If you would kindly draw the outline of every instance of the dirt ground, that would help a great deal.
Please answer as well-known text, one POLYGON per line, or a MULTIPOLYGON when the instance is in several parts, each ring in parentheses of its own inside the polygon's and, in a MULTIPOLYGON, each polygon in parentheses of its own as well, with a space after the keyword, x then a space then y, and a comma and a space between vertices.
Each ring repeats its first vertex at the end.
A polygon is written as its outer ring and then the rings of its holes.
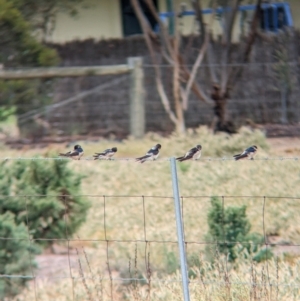
POLYGON ((276 153, 274 154, 282 155, 286 154, 295 155, 300 154, 300 136, 298 137, 281 137, 267 138, 267 140, 271 148, 272 152, 276 153))

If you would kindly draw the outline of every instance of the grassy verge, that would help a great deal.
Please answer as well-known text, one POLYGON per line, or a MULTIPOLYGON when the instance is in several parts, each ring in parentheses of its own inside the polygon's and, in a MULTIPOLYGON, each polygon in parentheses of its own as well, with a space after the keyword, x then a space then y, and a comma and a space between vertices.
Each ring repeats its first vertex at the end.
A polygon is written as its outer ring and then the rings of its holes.
MULTIPOLYGON (((105 278, 109 278, 107 263, 107 253, 113 277, 127 278, 135 273, 147 278, 147 259, 151 264, 151 277, 160 279, 166 282, 151 282, 151 300, 181 300, 181 284, 173 280, 179 279, 178 268, 177 245, 172 243, 135 243, 134 240, 145 240, 145 229, 147 241, 176 241, 176 230, 175 226, 170 167, 168 160, 161 159, 156 162, 141 164, 131 161, 88 161, 70 162, 72 168, 86 176, 83 182, 83 194, 94 195, 89 197, 92 206, 87 221, 75 236, 86 241, 72 241, 69 246, 79 249, 85 247, 92 273, 86 265, 82 270, 90 276, 87 284, 80 279, 74 284, 77 299, 104 300, 111 299, 109 295, 114 294, 114 300, 144 300, 149 297, 149 289, 148 285, 137 286, 133 283, 125 286, 120 283, 114 283, 112 289, 109 281, 101 280, 101 275, 105 278), (103 289, 103 298, 98 295, 100 285, 103 289), (106 240, 119 240, 108 244, 108 254, 106 240), (89 289, 92 297, 87 298, 89 289), (122 242, 130 239, 134 242, 122 242)), ((198 162, 189 162, 178 164, 178 172, 180 192, 183 197, 183 213, 186 242, 204 242, 207 231, 207 214, 210 204, 210 197, 215 195, 223 197, 225 206, 246 204, 248 217, 252 226, 251 231, 263 234, 263 228, 266 234, 279 236, 282 241, 299 243, 300 239, 300 201, 286 196, 300 197, 299 161, 288 160, 220 161, 199 160, 198 162)), ((203 279, 195 267, 196 284, 191 284, 192 300, 277 300, 294 300, 295 289, 285 289, 289 283, 289 275, 296 275, 295 284, 297 281, 299 264, 298 260, 282 261, 279 266, 275 261, 269 262, 268 277, 282 284, 279 289, 267 285, 265 263, 256 265, 242 260, 231 272, 223 286, 225 272, 221 269, 208 267, 209 263, 202 258, 201 261, 208 271, 203 279), (262 285, 253 287, 249 283, 254 275, 262 285), (230 282, 248 283, 237 285, 230 282)), ((184 153, 190 148, 200 143, 203 148, 202 157, 230 157, 253 143, 259 147, 258 157, 273 156, 264 136, 261 132, 243 129, 240 134, 229 136, 224 134, 212 135, 204 126, 195 131, 190 131, 184 136, 172 135, 166 139, 154 134, 148 134, 143 140, 137 141, 130 139, 122 142, 114 143, 105 140, 95 143, 80 142, 85 151, 85 156, 90 156, 95 152, 114 146, 118 147, 117 157, 135 157, 143 154, 153 145, 159 142, 162 146, 161 157, 178 156, 184 153)), ((39 280, 38 289, 40 298, 44 300, 72 300, 72 287, 70 279, 48 284, 39 280)), ((204 244, 188 244, 187 250, 189 259, 204 253, 204 244)), ((31 156, 37 152, 33 150, 18 152, 3 149, 3 156, 31 156)), ((18 300, 29 300, 33 291, 27 290, 18 300)), ((55 153, 66 150, 61 147, 53 146, 46 152, 55 153)))

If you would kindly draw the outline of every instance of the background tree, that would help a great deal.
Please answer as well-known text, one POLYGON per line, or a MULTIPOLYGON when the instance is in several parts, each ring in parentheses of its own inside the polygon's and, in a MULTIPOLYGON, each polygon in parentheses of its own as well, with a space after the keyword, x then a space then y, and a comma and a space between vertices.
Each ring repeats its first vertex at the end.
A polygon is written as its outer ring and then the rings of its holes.
MULTIPOLYGON (((239 6, 246 1, 240 0, 216 0, 215 2, 218 7, 222 7, 223 11, 218 17, 222 19, 221 50, 214 46, 214 42, 211 35, 209 35, 208 49, 206 58, 209 66, 209 73, 211 85, 211 98, 214 102, 214 117, 213 128, 217 131, 225 131, 233 133, 236 131, 234 124, 230 119, 227 113, 227 102, 231 95, 231 93, 240 78, 245 68, 242 64, 249 63, 251 51, 258 33, 258 26, 260 21, 261 9, 261 0, 255 0, 256 4, 256 8, 251 20, 247 35, 241 36, 239 43, 234 48, 233 35, 234 25, 236 21, 239 6), (232 65, 234 59, 236 64, 232 65)), ((202 12, 201 0, 191 0, 200 28, 206 28, 202 12)), ((201 30, 202 35, 201 40, 205 38, 207 31, 201 30)))
POLYGON ((26 21, 30 23, 35 33, 44 41, 51 35, 55 27, 56 22, 56 18, 59 12, 63 12, 75 17, 78 13, 79 4, 83 4, 84 0, 41 0, 37 1, 33 0, 9 0, 17 10, 19 10, 26 21))
POLYGON ((155 34, 148 21, 144 13, 138 0, 130 0, 143 31, 147 47, 149 51, 155 74, 156 87, 160 98, 166 112, 175 126, 177 132, 181 133, 185 132, 185 125, 184 112, 188 107, 188 99, 191 89, 199 99, 205 102, 211 102, 209 98, 205 96, 201 89, 200 90, 195 81, 197 70, 203 60, 207 45, 208 40, 205 41, 199 51, 196 59, 191 70, 187 66, 182 55, 183 49, 181 41, 181 34, 179 28, 179 23, 178 19, 180 15, 176 14, 174 20, 175 35, 170 35, 165 24, 160 19, 152 0, 144 0, 148 8, 151 12, 159 26, 159 37, 155 34), (162 64, 168 64, 172 69, 172 95, 168 96, 166 87, 163 82, 162 73, 162 64))
POLYGON ((214 117, 213 128, 220 131, 235 132, 233 122, 228 119, 226 109, 227 101, 230 97, 233 88, 242 74, 243 70, 241 66, 233 66, 229 65, 233 62, 233 54, 235 51, 235 62, 241 63, 245 63, 249 61, 251 50, 256 38, 258 25, 260 18, 260 8, 261 0, 256 0, 256 9, 253 15, 248 31, 248 35, 242 38, 237 48, 233 46, 233 31, 238 11, 238 7, 242 4, 243 0, 221 0, 211 1, 211 7, 223 7, 223 13, 218 14, 217 18, 222 19, 222 29, 221 44, 214 43, 212 36, 212 27, 215 15, 212 14, 209 24, 205 24, 202 12, 202 0, 191 0, 199 26, 199 32, 198 36, 200 44, 199 51, 196 59, 190 71, 182 53, 180 34, 178 27, 178 18, 181 14, 175 11, 175 32, 174 36, 169 35, 165 25, 160 19, 152 0, 143 0, 155 18, 159 26, 159 36, 157 37, 148 22, 146 17, 141 8, 139 1, 135 0, 131 0, 131 2, 141 26, 155 71, 157 89, 162 102, 166 111, 176 127, 177 131, 182 132, 185 130, 184 123, 184 112, 188 107, 188 101, 190 90, 194 92, 198 99, 214 106, 214 117), (211 91, 210 95, 207 95, 205 89, 196 82, 196 76, 197 70, 203 60, 204 56, 209 65, 209 72, 211 91), (162 63, 171 65, 173 74, 173 93, 171 98, 168 98, 162 79, 161 66, 162 63), (175 112, 172 111, 172 98, 174 102, 175 112))
MULTIPOLYGON (((36 67, 43 66, 51 66, 55 65, 60 61, 55 50, 47 47, 33 37, 32 33, 33 29, 30 24, 26 21, 21 11, 17 9, 17 5, 11 0, 0 0, 0 64, 4 67, 27 67, 32 66, 36 67)), ((23 80, 13 81, 2 81, 0 83, 0 102, 1 106, 0 113, 0 121, 15 113, 19 116, 28 108, 33 109, 50 100, 47 96, 47 89, 44 88, 49 86, 50 81, 41 80, 21 81, 23 80)), ((36 126, 34 123, 25 128, 27 132, 36 126)), ((24 127, 20 124, 20 132, 23 133, 24 127)))
MULTIPOLYGON (((89 205, 85 199, 80 196, 80 185, 82 176, 74 173, 67 165, 69 163, 65 160, 57 160, 49 161, 37 160, 32 162, 24 161, 19 161, 2 163, 0 167, 0 214, 4 214, 7 212, 14 214, 16 224, 25 224, 28 218, 30 234, 36 239, 43 239, 66 238, 66 225, 67 227, 68 235, 72 235, 85 220, 89 205), (31 196, 41 196, 39 197, 30 197, 31 196), (23 197, 25 195, 29 197, 23 197)), ((41 240, 37 240, 37 243, 44 245, 50 245, 53 241, 41 240)))
MULTIPOLYGON (((36 252, 37 248, 30 244, 28 234, 26 227, 23 223, 17 224, 15 223, 14 214, 7 212, 4 214, 0 214, 0 238, 11 238, 9 239, 0 239, 0 275, 31 275, 31 270, 35 267, 35 263, 31 262, 29 256, 29 252, 36 252)), ((0 299, 4 301, 4 297, 12 296, 20 292, 21 289, 30 278, 8 278, 0 277, 0 299)))

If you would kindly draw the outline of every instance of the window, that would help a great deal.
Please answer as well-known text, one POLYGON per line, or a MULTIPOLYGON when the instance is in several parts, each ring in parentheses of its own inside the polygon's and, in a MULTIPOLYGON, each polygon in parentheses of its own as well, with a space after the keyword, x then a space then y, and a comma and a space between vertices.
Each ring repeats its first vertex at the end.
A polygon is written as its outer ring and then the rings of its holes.
MULTIPOLYGON (((137 34, 141 34, 142 32, 139 22, 136 16, 133 8, 131 5, 130 0, 120 0, 121 6, 122 21, 123 29, 123 36, 125 37, 137 34)), ((142 9, 150 24, 153 29, 156 27, 157 23, 146 5, 143 0, 139 0, 142 9)), ((157 0, 153 1, 156 8, 158 7, 157 4, 157 0)))

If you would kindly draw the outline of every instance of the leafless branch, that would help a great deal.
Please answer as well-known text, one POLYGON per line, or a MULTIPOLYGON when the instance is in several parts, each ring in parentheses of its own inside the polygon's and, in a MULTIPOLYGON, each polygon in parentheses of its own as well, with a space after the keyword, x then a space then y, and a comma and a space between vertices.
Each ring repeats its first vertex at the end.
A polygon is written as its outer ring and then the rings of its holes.
POLYGON ((149 36, 150 34, 151 36, 150 31, 152 32, 151 28, 142 11, 140 5, 137 0, 131 0, 131 3, 133 7, 137 17, 141 25, 143 31, 147 46, 149 50, 153 65, 154 65, 156 85, 159 94, 163 105, 165 110, 174 124, 177 124, 177 119, 174 113, 171 108, 170 103, 163 85, 161 71, 156 57, 152 43, 149 36))
POLYGON ((222 65, 221 74, 221 93, 224 94, 227 88, 228 78, 229 80, 228 73, 228 63, 231 52, 232 42, 231 44, 233 27, 238 10, 238 7, 241 1, 239 0, 232 0, 232 5, 225 10, 225 26, 224 26, 222 43, 224 46, 224 48, 221 55, 221 67, 222 65))
POLYGON ((197 72, 198 69, 203 59, 206 52, 209 40, 209 35, 207 34, 205 35, 204 33, 205 39, 204 43, 200 49, 200 50, 194 65, 193 66, 188 82, 186 88, 185 92, 183 95, 182 105, 185 110, 187 110, 188 106, 188 99, 192 85, 195 79, 197 72))
MULTIPOLYGON (((258 35, 258 26, 260 18, 261 13, 260 9, 262 1, 263 0, 257 0, 255 13, 254 13, 252 21, 251 20, 250 32, 247 39, 246 45, 244 51, 241 55, 240 62, 245 63, 249 62, 250 56, 250 54, 256 38, 258 35)), ((231 86, 232 88, 238 78, 242 75, 244 69, 241 65, 241 67, 238 67, 234 68, 229 76, 229 78, 227 86, 231 86)))
POLYGON ((183 120, 183 115, 182 104, 180 100, 180 65, 178 61, 179 48, 180 40, 180 34, 178 28, 178 18, 176 17, 174 18, 175 22, 175 36, 173 45, 175 62, 173 74, 173 91, 175 106, 176 114, 177 118, 184 127, 183 120))
POLYGON ((167 50, 169 52, 170 56, 174 58, 174 53, 170 41, 167 29, 165 25, 160 18, 154 5, 152 0, 144 0, 144 1, 147 5, 152 15, 155 19, 159 26, 161 34, 161 39, 163 44, 167 50))
POLYGON ((190 0, 192 6, 195 12, 197 20, 198 20, 199 25, 201 33, 200 39, 202 40, 201 44, 204 43, 205 39, 206 31, 203 17, 202 10, 201 0, 190 0))

